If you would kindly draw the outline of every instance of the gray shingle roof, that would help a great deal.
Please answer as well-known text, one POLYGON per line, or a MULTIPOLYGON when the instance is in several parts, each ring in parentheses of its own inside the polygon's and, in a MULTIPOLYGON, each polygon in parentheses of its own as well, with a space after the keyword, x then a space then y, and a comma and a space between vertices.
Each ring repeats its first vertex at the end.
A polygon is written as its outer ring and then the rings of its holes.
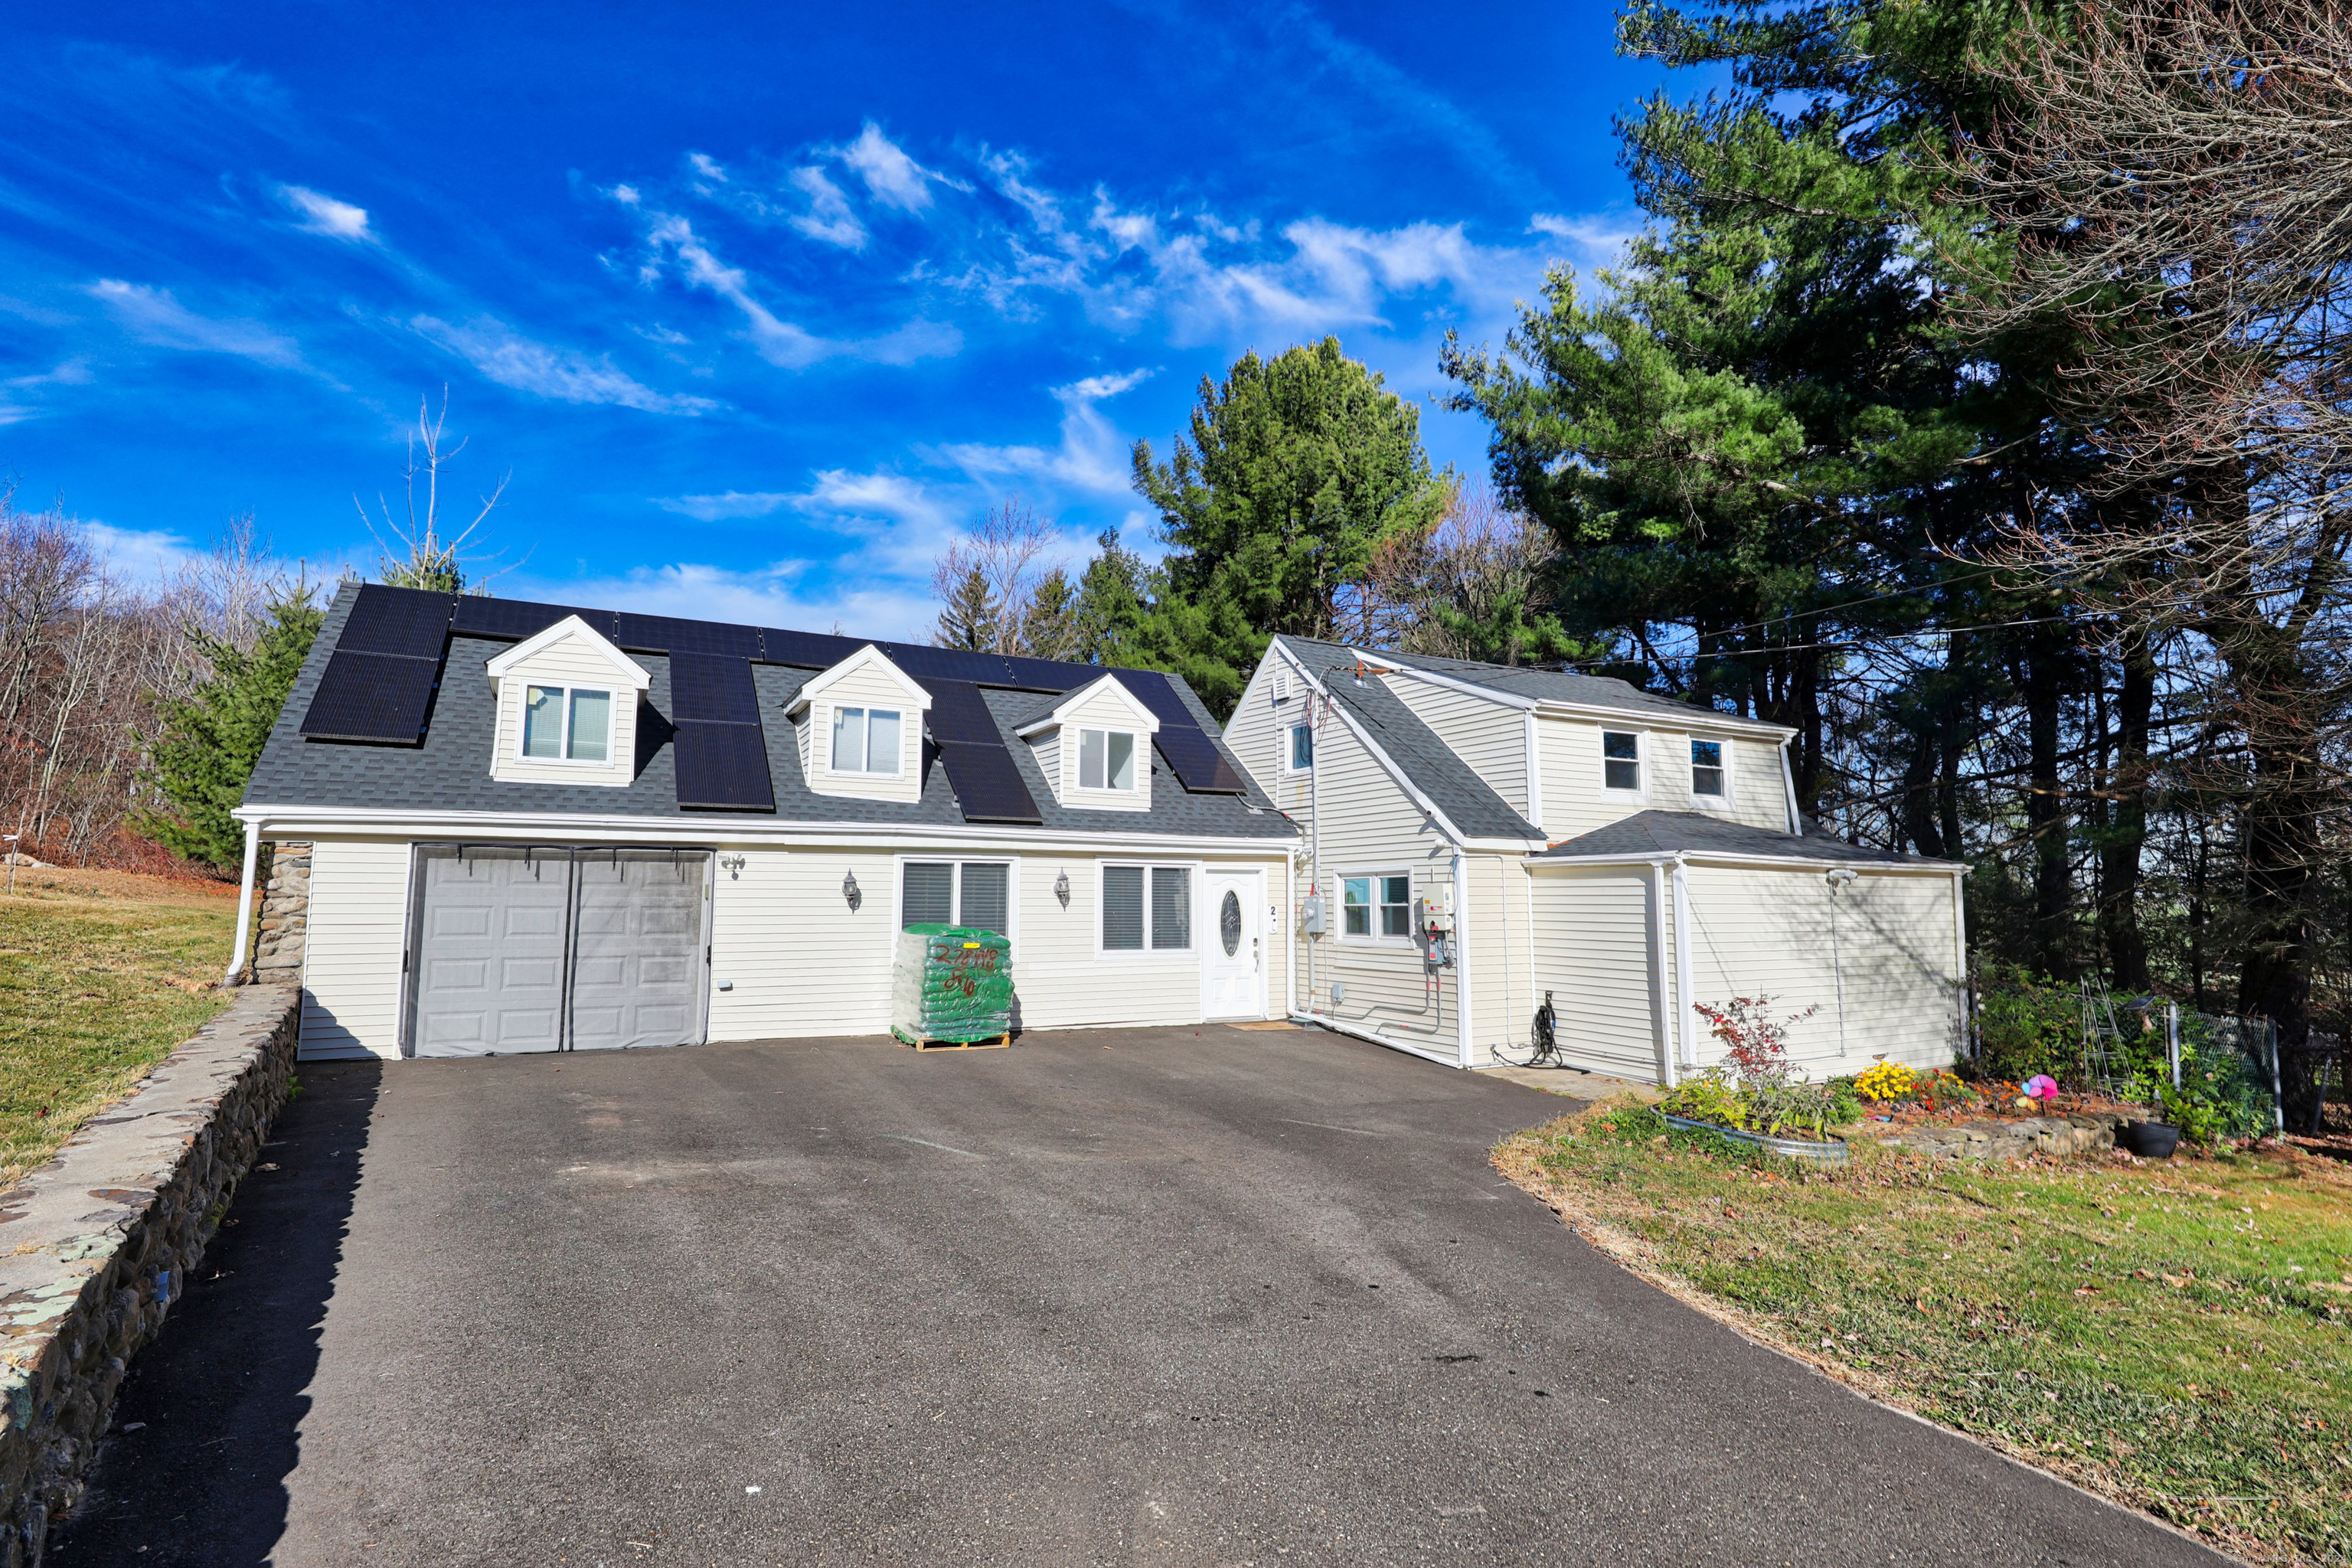
POLYGON ((1917 866, 1948 866, 1953 863, 1857 846, 1829 837, 1796 837, 1702 813, 1647 810, 1559 843, 1534 858, 1643 857, 1678 852, 1777 856, 1808 860, 1917 866))
POLYGON ((1356 655, 1337 645, 1283 636, 1280 639, 1366 729, 1388 757, 1464 836, 1475 838, 1508 838, 1542 841, 1543 831, 1517 812, 1397 697, 1377 679, 1360 686, 1340 671, 1352 670, 1356 655))
MULTIPOLYGON (((631 655, 652 677, 639 726, 639 764, 632 783, 618 788, 499 781, 489 776, 497 705, 484 666, 511 642, 453 636, 425 741, 415 748, 307 741, 297 731, 355 597, 348 586, 336 597, 244 794, 246 804, 416 811, 507 812, 537 816, 627 816, 672 820, 694 834, 709 834, 731 820, 963 826, 944 771, 926 743, 923 798, 913 805, 815 794, 803 779, 794 728, 782 711, 815 671, 767 664, 751 667, 761 705, 776 813, 685 811, 677 807, 668 714, 672 710, 668 658, 656 654, 631 655)), ((1188 793, 1152 750, 1151 808, 1139 814, 1074 810, 1058 805, 1036 765, 1032 745, 1013 736, 1010 715, 1033 713, 1041 699, 1034 691, 988 690, 982 694, 1044 820, 1038 827, 1006 827, 1007 832, 1049 837, 1060 831, 1288 839, 1299 831, 1252 782, 1245 795, 1188 793)), ((1181 678, 1170 681, 1208 734, 1223 746, 1219 726, 1181 678)))
MULTIPOLYGON (((1381 661, 1425 670, 1519 697, 1692 721, 1703 718, 1724 723, 1760 723, 1685 700, 1644 690, 1621 679, 1539 668, 1498 666, 1476 661, 1379 650, 1377 656, 1381 661)), ((1346 655, 1339 662, 1352 666, 1356 651, 1337 645, 1286 636, 1280 639, 1296 651, 1319 647, 1346 655)))

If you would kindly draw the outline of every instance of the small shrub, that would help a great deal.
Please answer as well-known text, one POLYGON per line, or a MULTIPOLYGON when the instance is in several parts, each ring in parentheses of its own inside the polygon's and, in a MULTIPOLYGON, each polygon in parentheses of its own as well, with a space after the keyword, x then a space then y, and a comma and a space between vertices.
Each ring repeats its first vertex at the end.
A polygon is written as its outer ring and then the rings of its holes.
POLYGON ((1678 1117, 1736 1129, 1746 1127, 1748 1108, 1746 1098, 1718 1068, 1681 1081, 1660 1100, 1658 1110, 1678 1117))
POLYGON ((1987 963, 1978 975, 1978 1071, 1990 1078, 2020 1082, 2042 1073, 2063 1080, 2079 1077, 2081 1067, 2081 1005, 2075 992, 2045 983, 2022 967, 1987 963))
POLYGON ((1769 1014, 1770 996, 1760 994, 1753 997, 1738 996, 1723 1005, 1694 1004, 1694 1008, 1708 1022, 1710 1033, 1727 1047, 1725 1063, 1741 1089, 1748 1090, 1785 1080, 1792 1070, 1786 1058, 1787 1026, 1811 1016, 1819 1007, 1810 1007, 1777 1021, 1769 1014))

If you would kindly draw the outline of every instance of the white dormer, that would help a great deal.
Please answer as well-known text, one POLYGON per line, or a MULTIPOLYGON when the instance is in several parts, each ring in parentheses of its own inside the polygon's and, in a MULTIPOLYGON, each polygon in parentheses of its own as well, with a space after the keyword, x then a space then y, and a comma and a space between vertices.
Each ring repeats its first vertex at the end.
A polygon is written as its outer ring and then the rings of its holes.
POLYGON ((491 776, 501 781, 625 787, 635 776, 637 702, 651 682, 648 672, 577 616, 570 616, 488 660, 485 666, 498 701, 491 776))
POLYGON ((803 778, 819 794, 909 803, 920 800, 923 715, 930 708, 930 695, 871 643, 805 683, 785 710, 795 725, 803 778))
POLYGON ((1062 805, 1082 809, 1146 811, 1150 805, 1150 746, 1160 722, 1113 675, 1105 675, 1061 698, 1045 714, 1020 727, 1016 734, 1032 744, 1041 769, 1062 805))

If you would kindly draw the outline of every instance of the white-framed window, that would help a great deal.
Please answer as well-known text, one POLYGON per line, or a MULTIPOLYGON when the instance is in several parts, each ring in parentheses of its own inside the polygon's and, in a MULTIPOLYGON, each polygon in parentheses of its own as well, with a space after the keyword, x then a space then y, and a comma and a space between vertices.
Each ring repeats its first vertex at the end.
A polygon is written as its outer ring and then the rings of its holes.
POLYGON ((1083 728, 1078 731, 1078 787, 1087 790, 1129 792, 1136 790, 1136 734, 1130 731, 1083 728))
POLYGON ((896 777, 900 771, 902 714, 899 710, 858 706, 835 706, 833 710, 829 768, 835 773, 896 777))
POLYGON ((525 687, 519 746, 520 759, 535 762, 565 762, 604 765, 611 761, 614 695, 611 689, 530 684, 525 687))
POLYGON ((1340 879, 1341 901, 1341 936, 1345 939, 1391 941, 1412 939, 1411 874, 1396 872, 1376 872, 1343 876, 1340 879))
POLYGON ((957 925, 1012 935, 1011 865, 1005 861, 905 859, 900 864, 899 924, 902 929, 919 924, 957 925))
POLYGON ((1601 733, 1605 788, 1638 794, 1643 790, 1640 732, 1604 731, 1601 733))
POLYGON ((1310 771, 1313 765, 1314 734, 1311 724, 1300 723, 1289 727, 1286 771, 1296 773, 1310 771))
POLYGON ((1099 951, 1104 953, 1154 952, 1188 952, 1192 951, 1192 867, 1107 862, 1100 867, 1099 951))
POLYGON ((1724 742, 1693 739, 1691 742, 1691 787, 1694 799, 1703 804, 1724 805, 1728 804, 1728 781, 1724 742))

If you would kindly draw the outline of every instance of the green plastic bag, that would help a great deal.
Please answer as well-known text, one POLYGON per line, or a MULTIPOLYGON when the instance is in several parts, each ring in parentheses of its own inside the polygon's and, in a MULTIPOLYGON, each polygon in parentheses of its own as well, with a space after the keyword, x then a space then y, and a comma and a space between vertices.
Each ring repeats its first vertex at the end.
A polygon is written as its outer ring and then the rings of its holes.
POLYGON ((903 930, 899 936, 893 977, 891 1030, 897 1037, 912 1045, 935 1040, 961 1044, 1001 1037, 1011 1033, 1013 992, 1008 938, 983 929, 919 923, 903 930))

